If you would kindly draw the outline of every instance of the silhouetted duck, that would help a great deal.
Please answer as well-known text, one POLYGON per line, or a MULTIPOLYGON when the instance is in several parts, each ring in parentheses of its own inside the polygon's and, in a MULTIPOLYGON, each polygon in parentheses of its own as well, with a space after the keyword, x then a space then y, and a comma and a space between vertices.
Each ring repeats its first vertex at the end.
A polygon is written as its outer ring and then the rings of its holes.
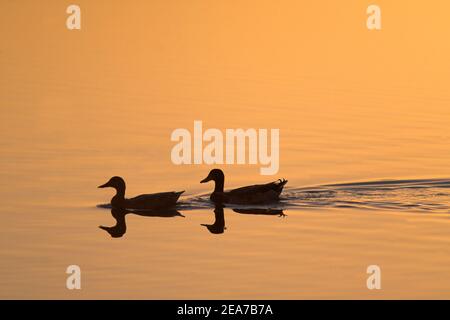
POLYGON ((224 179, 225 179, 223 171, 219 169, 213 169, 206 178, 199 182, 201 183, 205 183, 211 180, 215 182, 215 188, 213 192, 210 196, 211 200, 216 203, 245 204, 251 204, 266 203, 278 201, 284 186, 288 181, 284 179, 280 179, 274 182, 265 184, 248 186, 228 191, 224 191, 224 179))
POLYGON ((121 177, 114 176, 106 183, 97 188, 102 188, 111 187, 116 189, 116 194, 111 200, 111 205, 116 208, 135 209, 145 209, 166 208, 174 206, 177 202, 180 196, 184 191, 178 192, 167 192, 151 194, 145 194, 129 199, 125 198, 125 191, 126 187, 125 182, 121 177))

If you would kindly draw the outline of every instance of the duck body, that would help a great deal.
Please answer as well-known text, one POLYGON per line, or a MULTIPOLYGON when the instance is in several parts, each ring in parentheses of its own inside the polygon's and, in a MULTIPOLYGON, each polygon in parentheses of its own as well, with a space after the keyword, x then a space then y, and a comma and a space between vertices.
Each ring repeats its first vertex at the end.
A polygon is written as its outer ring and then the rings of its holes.
POLYGON ((224 191, 224 173, 219 169, 213 169, 205 179, 200 182, 205 183, 209 181, 215 181, 215 188, 213 192, 210 196, 211 201, 215 203, 244 204, 261 204, 275 202, 279 200, 279 197, 287 180, 282 179, 265 184, 261 184, 243 187, 227 191, 224 191))
POLYGON ((141 209, 139 210, 151 209, 166 208, 175 206, 180 196, 184 191, 182 192, 164 192, 152 194, 145 194, 137 196, 132 198, 128 198, 122 197, 118 195, 114 196, 111 200, 111 205, 116 208, 133 209, 141 209))
POLYGON ((243 187, 235 189, 229 191, 219 192, 214 191, 210 196, 211 201, 215 202, 235 204, 258 204, 269 203, 278 201, 284 185, 288 182, 285 180, 278 180, 280 181, 273 182, 266 184, 262 184, 243 187))
POLYGON ((125 191, 126 187, 125 182, 121 177, 116 176, 111 178, 108 182, 98 187, 101 188, 111 187, 116 190, 116 194, 111 200, 111 206, 116 208, 129 209, 140 209, 138 210, 152 209, 167 208, 175 206, 179 198, 184 191, 178 192, 165 192, 150 194, 145 194, 141 195, 131 198, 125 198, 125 191))

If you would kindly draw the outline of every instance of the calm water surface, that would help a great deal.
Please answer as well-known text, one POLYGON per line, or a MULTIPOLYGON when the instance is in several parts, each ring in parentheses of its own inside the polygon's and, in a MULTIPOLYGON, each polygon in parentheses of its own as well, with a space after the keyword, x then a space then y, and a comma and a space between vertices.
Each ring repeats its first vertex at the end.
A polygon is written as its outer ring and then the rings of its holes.
POLYGON ((408 16, 402 4, 389 4, 388 14, 397 14, 400 21, 390 24, 385 33, 368 38, 355 1, 342 11, 333 0, 302 6, 296 1, 285 1, 282 5, 253 3, 241 8, 248 14, 237 15, 236 7, 224 3, 212 5, 172 6, 163 1, 137 2, 134 6, 82 2, 86 24, 78 34, 60 27, 65 7, 48 2, 44 9, 33 3, 1 2, 0 33, 5 42, 0 51, 0 165, 2 204, 2 233, 0 237, 0 298, 330 298, 450 298, 450 140, 449 49, 445 24, 448 3, 442 2, 437 13, 408 2, 408 16), (198 183, 209 173, 210 165, 174 166, 170 159, 170 133, 177 128, 193 128, 193 120, 202 120, 205 128, 280 128, 280 172, 274 176, 259 176, 259 165, 222 166, 228 188, 286 178, 289 182, 279 205, 260 207, 215 209, 206 199, 213 186, 198 183), (108 202, 114 191, 95 188, 115 174, 126 178, 128 196, 161 191, 186 190, 177 213, 161 217, 114 213, 100 206, 108 202), (68 291, 65 286, 67 265, 78 264, 82 271, 82 291, 68 291), (382 291, 366 290, 366 267, 375 264, 382 269, 382 291), (423 14, 420 28, 403 19, 423 14), (233 15, 233 23, 223 27, 223 20, 233 15))

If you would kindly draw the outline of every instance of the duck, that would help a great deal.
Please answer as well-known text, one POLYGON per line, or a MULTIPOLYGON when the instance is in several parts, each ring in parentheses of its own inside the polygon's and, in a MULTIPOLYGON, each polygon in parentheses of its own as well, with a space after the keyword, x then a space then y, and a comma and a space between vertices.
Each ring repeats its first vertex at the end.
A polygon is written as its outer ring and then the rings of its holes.
POLYGON ((280 179, 276 181, 265 184, 246 186, 228 191, 224 191, 224 184, 225 176, 222 170, 218 169, 211 170, 206 178, 200 181, 200 183, 206 183, 210 181, 215 181, 215 188, 213 192, 210 196, 210 200, 215 203, 242 204, 258 204, 274 202, 278 201, 283 188, 288 181, 284 179, 280 179))
POLYGON ((109 187, 114 188, 116 192, 115 196, 111 200, 111 206, 116 208, 131 209, 139 209, 143 210, 148 209, 167 208, 175 206, 179 198, 184 191, 176 192, 165 192, 150 194, 145 194, 141 195, 131 198, 125 198, 125 194, 126 186, 125 182, 123 178, 118 176, 113 176, 109 181, 102 185, 98 186, 98 188, 105 188, 109 187))

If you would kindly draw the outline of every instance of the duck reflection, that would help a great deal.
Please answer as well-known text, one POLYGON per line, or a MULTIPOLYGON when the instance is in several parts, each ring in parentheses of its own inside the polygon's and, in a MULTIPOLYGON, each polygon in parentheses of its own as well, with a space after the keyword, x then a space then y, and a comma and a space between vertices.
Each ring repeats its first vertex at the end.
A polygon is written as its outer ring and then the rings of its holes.
MULTIPOLYGON (((214 212, 215 220, 213 224, 200 224, 206 227, 210 233, 215 234, 222 234, 226 230, 225 223, 224 209, 225 205, 216 202, 214 212)), ((231 210, 235 211, 234 212, 242 214, 265 215, 269 215, 282 217, 286 216, 281 209, 276 209, 254 208, 250 208, 236 209, 236 208, 231 210)))
POLYGON ((214 215, 215 213, 215 219, 214 223, 210 225, 206 224, 201 224, 201 225, 206 227, 212 234, 220 234, 224 233, 224 230, 226 230, 225 224, 224 209, 224 205, 222 204, 215 204, 214 215))
POLYGON ((145 217, 175 217, 179 216, 184 217, 181 213, 174 209, 149 210, 129 210, 121 208, 115 208, 111 208, 111 213, 112 217, 116 220, 116 225, 111 227, 103 226, 99 226, 100 229, 104 230, 109 233, 111 237, 115 238, 119 238, 123 236, 126 232, 127 228, 126 223, 126 215, 133 214, 145 217))
POLYGON ((286 217, 282 209, 278 209, 260 208, 245 208, 243 209, 233 209, 234 212, 242 214, 264 215, 275 215, 281 217, 286 217))

